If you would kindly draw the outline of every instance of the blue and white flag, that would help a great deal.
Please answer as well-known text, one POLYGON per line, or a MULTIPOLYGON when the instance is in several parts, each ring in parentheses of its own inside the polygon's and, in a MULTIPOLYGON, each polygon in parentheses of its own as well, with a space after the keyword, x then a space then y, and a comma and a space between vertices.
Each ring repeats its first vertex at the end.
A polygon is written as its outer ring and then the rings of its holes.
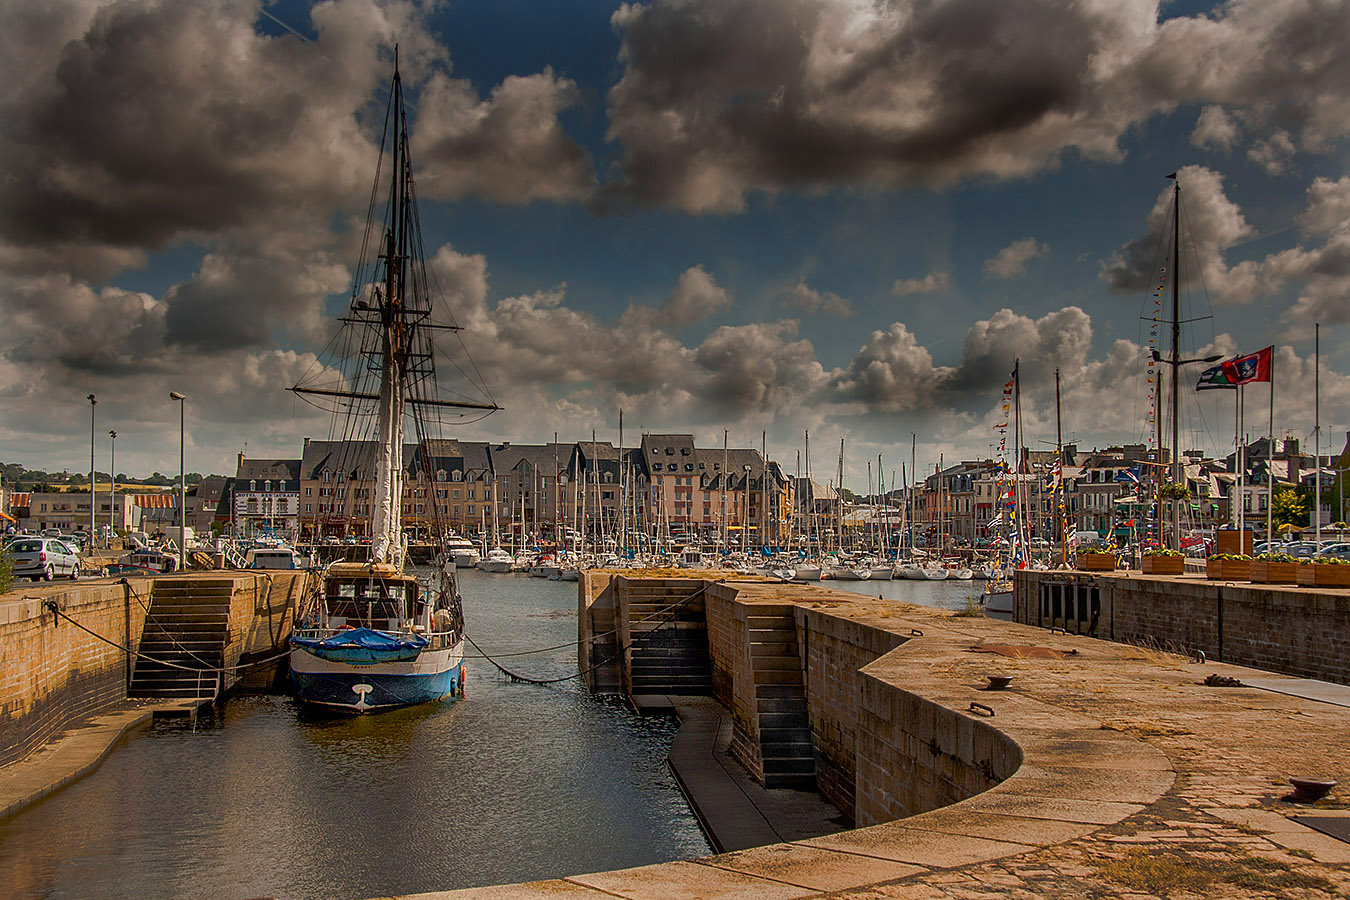
POLYGON ((1138 484, 1141 479, 1141 466, 1137 464, 1126 469, 1119 471, 1113 479, 1114 482, 1120 482, 1138 484))

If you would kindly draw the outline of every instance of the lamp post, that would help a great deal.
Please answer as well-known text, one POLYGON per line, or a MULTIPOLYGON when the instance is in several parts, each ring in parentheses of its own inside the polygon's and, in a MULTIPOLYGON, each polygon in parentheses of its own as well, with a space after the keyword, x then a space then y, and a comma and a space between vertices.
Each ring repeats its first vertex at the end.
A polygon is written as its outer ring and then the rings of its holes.
POLYGON ((110 528, 114 534, 116 533, 115 522, 116 513, 115 494, 115 442, 117 435, 116 430, 110 430, 109 433, 111 443, 110 456, 110 528))
POLYGON ((95 468, 95 408, 97 401, 95 395, 91 393, 87 397, 91 405, 91 456, 90 513, 89 547, 92 551, 96 537, 96 492, 95 487, 96 483, 95 468))
MULTIPOLYGON (((1182 479, 1182 470, 1179 449, 1179 425, 1178 416, 1179 398, 1177 389, 1179 368, 1186 364, 1215 362, 1222 359, 1223 355, 1213 355, 1205 358, 1183 359, 1176 358, 1175 334, 1174 336, 1173 359, 1163 359, 1156 349, 1150 350, 1154 363, 1165 364, 1172 367, 1171 383, 1172 387, 1171 408, 1172 414, 1172 457, 1171 464, 1172 480, 1174 484, 1180 484, 1182 479)), ((1175 497, 1172 501, 1172 549, 1180 550, 1180 507, 1175 497)), ((1174 322, 1174 333, 1179 326, 1174 322)), ((1161 524, 1161 508, 1158 515, 1161 524)), ((1161 544, 1161 533, 1159 537, 1161 544)))
POLYGON ((178 537, 179 551, 179 560, 178 571, 182 572, 185 567, 185 522, 186 518, 185 497, 184 440, 185 404, 186 396, 173 390, 169 395, 171 399, 178 402, 180 406, 180 455, 179 466, 180 470, 179 487, 179 533, 178 537))

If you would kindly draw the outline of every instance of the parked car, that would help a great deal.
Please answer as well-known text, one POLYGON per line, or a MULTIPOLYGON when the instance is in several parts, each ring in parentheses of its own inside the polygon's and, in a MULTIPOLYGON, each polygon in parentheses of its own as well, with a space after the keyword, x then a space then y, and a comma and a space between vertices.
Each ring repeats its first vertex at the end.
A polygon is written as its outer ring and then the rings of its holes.
POLYGON ((15 577, 28 577, 33 580, 51 580, 56 577, 67 577, 74 581, 78 576, 80 564, 77 554, 61 540, 45 538, 27 538, 15 541, 6 550, 13 560, 13 573, 15 577))
POLYGON ((1322 550, 1315 554, 1314 559, 1327 559, 1332 558, 1350 561, 1350 543, 1335 543, 1324 546, 1322 550))

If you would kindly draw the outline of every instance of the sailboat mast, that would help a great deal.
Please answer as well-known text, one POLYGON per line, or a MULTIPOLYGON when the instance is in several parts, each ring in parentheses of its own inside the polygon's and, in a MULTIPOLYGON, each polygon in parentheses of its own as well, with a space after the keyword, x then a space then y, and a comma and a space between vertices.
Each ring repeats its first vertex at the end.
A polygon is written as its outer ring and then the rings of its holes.
MULTIPOLYGON (((1171 176, 1174 181, 1172 271, 1171 374, 1172 458, 1171 462, 1172 484, 1180 484, 1182 480, 1179 447, 1179 346, 1180 334, 1179 291, 1181 274, 1180 265, 1180 188, 1179 179, 1175 173, 1171 176)), ((1171 502, 1172 510, 1172 520, 1171 549, 1180 549, 1180 501, 1174 497, 1171 502)))
POLYGON ((1067 541, 1065 516, 1061 510, 1061 499, 1064 488, 1062 475, 1063 461, 1063 444, 1061 410, 1060 371, 1058 366, 1055 371, 1055 391, 1057 442, 1056 473, 1055 489, 1052 493, 1052 503, 1059 533, 1059 537, 1061 556, 1060 564, 1067 564, 1067 541))
POLYGON ((1014 386, 1014 424, 1016 464, 1013 471, 1014 485, 1014 507, 1013 516, 1018 542, 1027 555, 1025 561, 1029 563, 1030 555, 1028 542, 1029 531, 1025 530, 1024 516, 1025 506, 1024 498, 1025 488, 1022 470, 1023 457, 1020 400, 1020 359, 1015 359, 1013 374, 1014 386))
MULTIPOLYGON (((906 494, 907 498, 907 535, 909 551, 912 558, 914 552, 913 525, 913 510, 912 493, 907 486, 906 494)), ((917 437, 916 433, 912 433, 910 472, 914 472, 916 476, 916 482, 913 489, 917 490, 918 484, 916 462, 916 443, 917 437)))
POLYGON ((405 405, 404 383, 406 356, 404 305, 406 284, 405 269, 407 242, 406 216, 407 188, 404 131, 406 121, 402 111, 401 79, 396 68, 393 81, 395 134, 393 144, 390 228, 386 235, 385 261, 386 265, 385 295, 380 306, 382 331, 381 346, 381 384, 377 415, 379 446, 376 468, 375 503, 373 512, 371 561, 401 566, 401 528, 403 421, 405 405))
POLYGON ((837 493, 838 497, 837 509, 838 513, 837 529, 838 535, 838 547, 842 551, 844 547, 843 520, 843 469, 844 439, 841 437, 838 465, 837 493))
MULTIPOLYGON (((814 511, 815 507, 814 486, 812 480, 811 463, 809 447, 809 430, 804 430, 806 476, 807 510, 806 533, 808 549, 815 533, 814 522, 814 511)), ((818 554, 820 549, 817 545, 814 551, 818 554)))

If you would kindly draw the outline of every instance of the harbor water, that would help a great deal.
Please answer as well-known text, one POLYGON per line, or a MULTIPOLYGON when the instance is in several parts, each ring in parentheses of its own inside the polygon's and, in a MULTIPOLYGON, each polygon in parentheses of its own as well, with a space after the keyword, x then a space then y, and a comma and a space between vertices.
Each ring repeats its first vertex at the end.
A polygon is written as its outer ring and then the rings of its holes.
MULTIPOLYGON (((539 686, 507 679, 471 649, 466 699, 362 717, 312 717, 286 696, 237 696, 194 726, 161 722, 131 737, 111 754, 96 773, 0 826, 0 894, 7 898, 285 898, 289 900, 363 898, 524 881, 636 866, 711 852, 665 763, 677 723, 665 717, 639 717, 619 698, 591 696, 577 678, 539 686)), ((470 572, 461 575, 468 629, 483 650, 517 673, 543 680, 576 676, 576 584, 524 577, 470 572)), ((963 610, 982 582, 836 581, 824 585, 924 605, 963 610)))
MULTIPOLYGON (((341 900, 514 882, 634 866, 704 854, 708 847, 665 762, 677 723, 665 717, 639 717, 619 699, 591 696, 577 678, 544 687, 505 680, 484 660, 470 658, 466 699, 356 718, 312 718, 285 696, 232 697, 216 717, 192 727, 159 723, 116 748, 96 773, 0 826, 0 896, 7 898, 280 898, 341 900)), ((467 572, 461 574, 467 627, 475 640, 492 656, 561 645, 556 651, 501 659, 511 669, 540 680, 576 674, 576 584, 467 572)))

